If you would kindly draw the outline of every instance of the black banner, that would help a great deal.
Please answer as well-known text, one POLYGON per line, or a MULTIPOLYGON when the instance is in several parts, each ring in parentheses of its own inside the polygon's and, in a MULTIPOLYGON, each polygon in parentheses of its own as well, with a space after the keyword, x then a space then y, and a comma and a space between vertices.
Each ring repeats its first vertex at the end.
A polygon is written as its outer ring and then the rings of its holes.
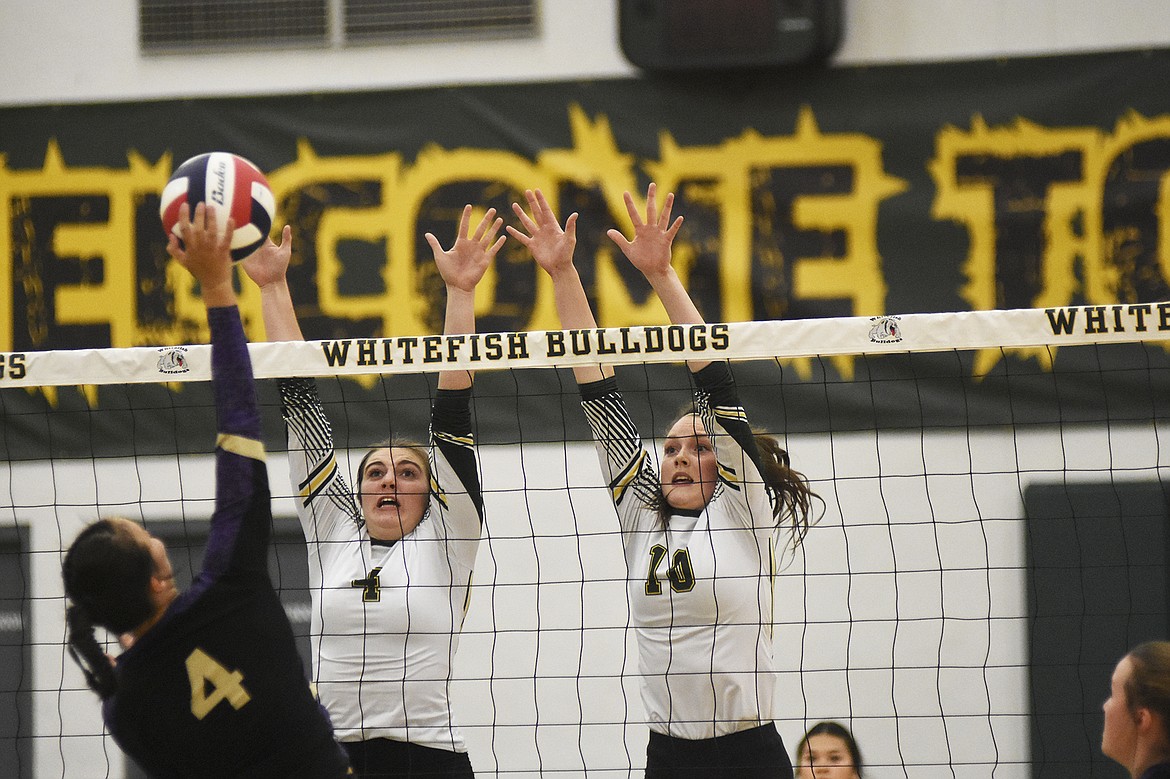
MULTIPOLYGON (((676 265, 708 321, 725 321, 1142 302, 1166 299, 1170 254, 1170 50, 1000 61, 793 71, 764 75, 671 80, 646 79, 447 88, 368 93, 0 109, 0 215, 7 225, 0 238, 0 351, 191 343, 206 339, 202 313, 187 278, 169 267, 158 217, 158 196, 172 169, 189 156, 216 149, 240 153, 266 170, 278 201, 278 222, 294 225, 293 292, 308 338, 417 335, 441 330, 444 295, 423 236, 428 230, 449 241, 463 203, 509 211, 525 188, 542 187, 561 214, 579 211, 577 262, 602 327, 662 324, 666 318, 644 282, 604 237, 606 228, 626 226, 622 191, 643 192, 649 179, 678 194, 676 212, 687 218, 676 245, 676 265)), ((1086 362, 1067 355, 986 352, 930 357, 805 361, 744 367, 741 381, 783 401, 786 411, 762 411, 764 423, 792 430, 823 426, 830 395, 844 398, 834 417, 848 424, 918 425, 935 403, 945 417, 959 404, 988 423, 1011 422, 1001 393, 1008 383, 1031 382, 1037 389, 1016 396, 1015 414, 1055 418, 1051 399, 1062 363, 1079 378, 1086 362), (925 410, 910 410, 909 397, 858 379, 922 377, 929 379, 925 410)), ((480 332, 557 328, 549 285, 521 246, 509 240, 476 300, 480 332)), ((548 430, 568 408, 545 401, 565 378, 536 371, 480 378, 481 436, 528 437, 510 418, 518 387, 537 431, 548 430)), ((11 457, 43 448, 36 419, 55 404, 99 407, 108 390, 63 390, 42 396, 3 392, 3 416, 11 457)), ((1104 418, 1104 395, 1115 395, 1123 416, 1141 417, 1165 391, 1164 370, 1142 387, 1140 408, 1123 380, 1103 379, 1093 392, 1077 377, 1062 395, 1074 418, 1104 418)), ((240 301, 253 339, 261 338, 258 294, 245 280, 240 301)), ((652 387, 686 385, 672 368, 658 368, 630 381, 652 387)), ((139 445, 173 446, 173 436, 146 424, 139 445)), ((1166 368, 1162 349, 1134 349, 1128 358, 1166 368)), ((359 394, 374 399, 389 391, 365 384, 359 394)))

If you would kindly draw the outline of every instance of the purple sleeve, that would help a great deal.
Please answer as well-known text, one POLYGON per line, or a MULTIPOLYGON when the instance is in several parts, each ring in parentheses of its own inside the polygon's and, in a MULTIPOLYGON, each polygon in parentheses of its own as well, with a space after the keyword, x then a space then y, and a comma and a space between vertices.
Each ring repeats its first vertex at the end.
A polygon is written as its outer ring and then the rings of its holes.
POLYGON ((233 434, 254 440, 260 440, 261 427, 250 356, 238 309, 233 307, 209 308, 208 315, 212 346, 212 371, 218 421, 217 428, 219 433, 233 434))
POLYGON ((271 528, 271 509, 266 467, 263 456, 260 419, 250 356, 238 310, 235 306, 208 309, 208 319, 211 331, 213 384, 217 414, 216 477, 216 502, 202 571, 193 589, 201 589, 227 574, 267 574, 267 549, 271 528))

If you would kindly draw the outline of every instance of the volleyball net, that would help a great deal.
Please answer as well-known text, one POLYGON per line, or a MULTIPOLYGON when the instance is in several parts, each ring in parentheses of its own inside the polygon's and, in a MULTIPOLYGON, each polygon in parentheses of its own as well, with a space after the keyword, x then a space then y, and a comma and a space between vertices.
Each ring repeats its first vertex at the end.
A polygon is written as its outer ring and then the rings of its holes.
MULTIPOLYGON (((1102 772, 1100 707, 1114 662, 1134 643, 1167 636, 1167 418, 1170 413, 1170 303, 1115 306, 566 331, 253 344, 274 500, 273 574, 308 663, 310 599, 305 549, 291 495, 275 377, 316 376, 344 469, 350 475, 368 445, 392 433, 425 436, 436 371, 446 368, 474 368, 473 415, 485 502, 485 523, 451 688, 454 709, 478 776, 641 777, 648 732, 626 594, 627 574, 617 522, 568 370, 577 364, 611 364, 644 439, 662 435, 693 391, 685 359, 727 359, 753 427, 777 436, 826 506, 802 544, 780 559, 773 623, 781 733, 791 752, 807 727, 822 719, 839 720, 858 736, 870 777, 1061 777, 1102 772)), ((0 387, 0 697, 0 774, 14 776, 137 776, 102 730, 99 705, 64 650, 63 551, 82 526, 103 515, 131 516, 166 541, 181 584, 198 568, 213 503, 214 409, 209 388, 209 345, 5 354, 0 387)))

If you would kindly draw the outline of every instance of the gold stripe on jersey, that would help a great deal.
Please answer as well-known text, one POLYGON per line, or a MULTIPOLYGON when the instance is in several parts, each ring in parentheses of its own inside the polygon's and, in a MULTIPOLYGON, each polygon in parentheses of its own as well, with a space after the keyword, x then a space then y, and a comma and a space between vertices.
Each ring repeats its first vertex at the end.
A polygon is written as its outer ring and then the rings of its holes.
POLYGON ((626 491, 635 478, 639 473, 647 457, 646 450, 641 450, 636 458, 630 461, 627 465, 617 476, 610 485, 611 493, 615 504, 620 503, 626 491))
POLYGON ((734 469, 720 462, 718 464, 718 473, 719 479, 729 487, 737 491, 740 490, 738 472, 734 469))
POLYGON ((445 510, 449 508, 446 496, 441 487, 434 474, 432 473, 430 477, 430 493, 440 504, 445 510))
POLYGON ((433 438, 437 440, 442 440, 460 446, 467 448, 474 449, 474 439, 472 435, 461 436, 440 431, 432 431, 433 438))
POLYGON ((251 459, 263 462, 266 458, 264 446, 261 441, 233 434, 221 433, 217 436, 216 447, 228 452, 251 459))
POLYGON ((716 417, 724 419, 729 419, 739 421, 744 423, 748 422, 746 412, 742 406, 718 406, 713 409, 716 417))
POLYGON ((318 463, 297 486, 298 491, 304 491, 311 484, 320 484, 322 473, 332 474, 336 468, 336 464, 335 455, 331 455, 318 463))
POLYGON ((303 505, 308 506, 312 500, 330 484, 337 469, 336 457, 332 455, 315 468, 299 485, 298 497, 302 500, 303 505))

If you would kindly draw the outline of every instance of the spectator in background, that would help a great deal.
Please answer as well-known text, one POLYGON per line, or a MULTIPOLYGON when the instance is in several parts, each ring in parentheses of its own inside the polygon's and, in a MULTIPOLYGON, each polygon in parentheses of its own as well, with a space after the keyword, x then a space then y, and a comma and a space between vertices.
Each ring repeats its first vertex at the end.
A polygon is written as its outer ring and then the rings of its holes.
POLYGON ((1104 723, 1101 747, 1103 754, 1122 765, 1133 779, 1170 779, 1170 641, 1155 641, 1140 644, 1119 661, 1112 676, 1110 696, 1103 705, 1104 723))
POLYGON ((822 721, 810 728, 798 744, 796 756, 797 779, 861 779, 863 768, 861 753, 856 741, 848 728, 836 721, 822 721))

